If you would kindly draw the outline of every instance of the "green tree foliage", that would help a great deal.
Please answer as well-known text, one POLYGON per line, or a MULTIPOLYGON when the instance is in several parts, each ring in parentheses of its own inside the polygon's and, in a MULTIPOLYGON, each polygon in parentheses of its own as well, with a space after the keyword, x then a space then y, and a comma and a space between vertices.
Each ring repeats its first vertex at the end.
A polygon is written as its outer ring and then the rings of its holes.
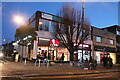
POLYGON ((22 38, 29 36, 27 35, 31 35, 35 40, 35 38, 37 35, 36 31, 35 33, 35 28, 30 27, 27 25, 22 25, 24 26, 20 26, 16 31, 15 36, 16 39, 24 39, 22 38))
POLYGON ((28 43, 34 44, 33 43, 36 38, 37 34, 35 31, 37 30, 34 28, 30 27, 27 25, 22 25, 24 26, 20 26, 16 31, 15 36, 16 40, 20 40, 21 41, 17 44, 27 46, 28 43), (30 36, 28 35, 33 36, 31 38, 27 38, 27 40, 23 40, 24 38, 30 36))

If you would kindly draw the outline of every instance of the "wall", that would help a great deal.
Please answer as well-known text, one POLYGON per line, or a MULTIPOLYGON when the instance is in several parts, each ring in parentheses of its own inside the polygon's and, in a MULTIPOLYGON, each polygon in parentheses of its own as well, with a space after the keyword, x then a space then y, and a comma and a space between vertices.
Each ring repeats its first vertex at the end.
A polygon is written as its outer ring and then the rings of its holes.
POLYGON ((103 29, 93 28, 93 39, 94 45, 101 46, 109 47, 116 48, 116 35, 110 32, 109 33, 107 29, 103 29), (102 43, 100 43, 96 42, 96 36, 102 37, 102 43), (110 39, 114 40, 114 45, 110 45, 109 42, 110 39))

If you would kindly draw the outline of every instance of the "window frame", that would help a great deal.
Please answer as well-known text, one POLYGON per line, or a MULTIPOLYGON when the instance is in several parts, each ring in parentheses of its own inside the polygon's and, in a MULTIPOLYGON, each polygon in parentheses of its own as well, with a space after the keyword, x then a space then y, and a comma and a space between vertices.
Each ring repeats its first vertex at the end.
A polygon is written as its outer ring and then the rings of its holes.
POLYGON ((112 39, 110 39, 109 42, 110 45, 115 45, 114 44, 114 40, 112 39), (112 44, 111 43, 112 40, 112 44))
POLYGON ((98 36, 96 36, 96 42, 98 43, 102 43, 102 37, 98 36), (97 38, 101 39, 100 40, 99 42, 97 38))

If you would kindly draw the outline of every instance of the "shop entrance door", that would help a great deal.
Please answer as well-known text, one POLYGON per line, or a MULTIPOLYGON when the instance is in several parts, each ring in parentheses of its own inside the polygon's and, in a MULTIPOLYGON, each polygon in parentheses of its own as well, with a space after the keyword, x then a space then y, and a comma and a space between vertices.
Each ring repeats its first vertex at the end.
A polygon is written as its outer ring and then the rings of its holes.
POLYGON ((54 50, 50 50, 49 49, 48 58, 50 61, 54 61, 54 50))

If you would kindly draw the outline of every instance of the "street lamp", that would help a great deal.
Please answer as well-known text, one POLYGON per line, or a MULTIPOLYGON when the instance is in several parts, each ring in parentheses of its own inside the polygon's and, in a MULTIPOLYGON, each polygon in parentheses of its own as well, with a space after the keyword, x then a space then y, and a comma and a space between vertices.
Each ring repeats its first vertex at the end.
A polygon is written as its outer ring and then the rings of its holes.
MULTIPOLYGON (((85 0, 82 0, 82 26, 81 24, 82 28, 83 28, 84 24, 84 4, 85 0)), ((83 40, 82 42, 82 63, 83 61, 83 40)), ((83 29, 82 30, 82 38, 83 36, 83 29)))
POLYGON ((5 53, 8 58, 8 48, 9 50, 8 45, 8 40, 7 39, 3 39, 5 46, 6 44, 5 53))
POLYGON ((2 40, 5 42, 8 40, 4 39, 2 40))
POLYGON ((14 22, 15 22, 20 25, 23 24, 24 24, 24 20, 22 16, 18 15, 15 15, 13 18, 14 22))

